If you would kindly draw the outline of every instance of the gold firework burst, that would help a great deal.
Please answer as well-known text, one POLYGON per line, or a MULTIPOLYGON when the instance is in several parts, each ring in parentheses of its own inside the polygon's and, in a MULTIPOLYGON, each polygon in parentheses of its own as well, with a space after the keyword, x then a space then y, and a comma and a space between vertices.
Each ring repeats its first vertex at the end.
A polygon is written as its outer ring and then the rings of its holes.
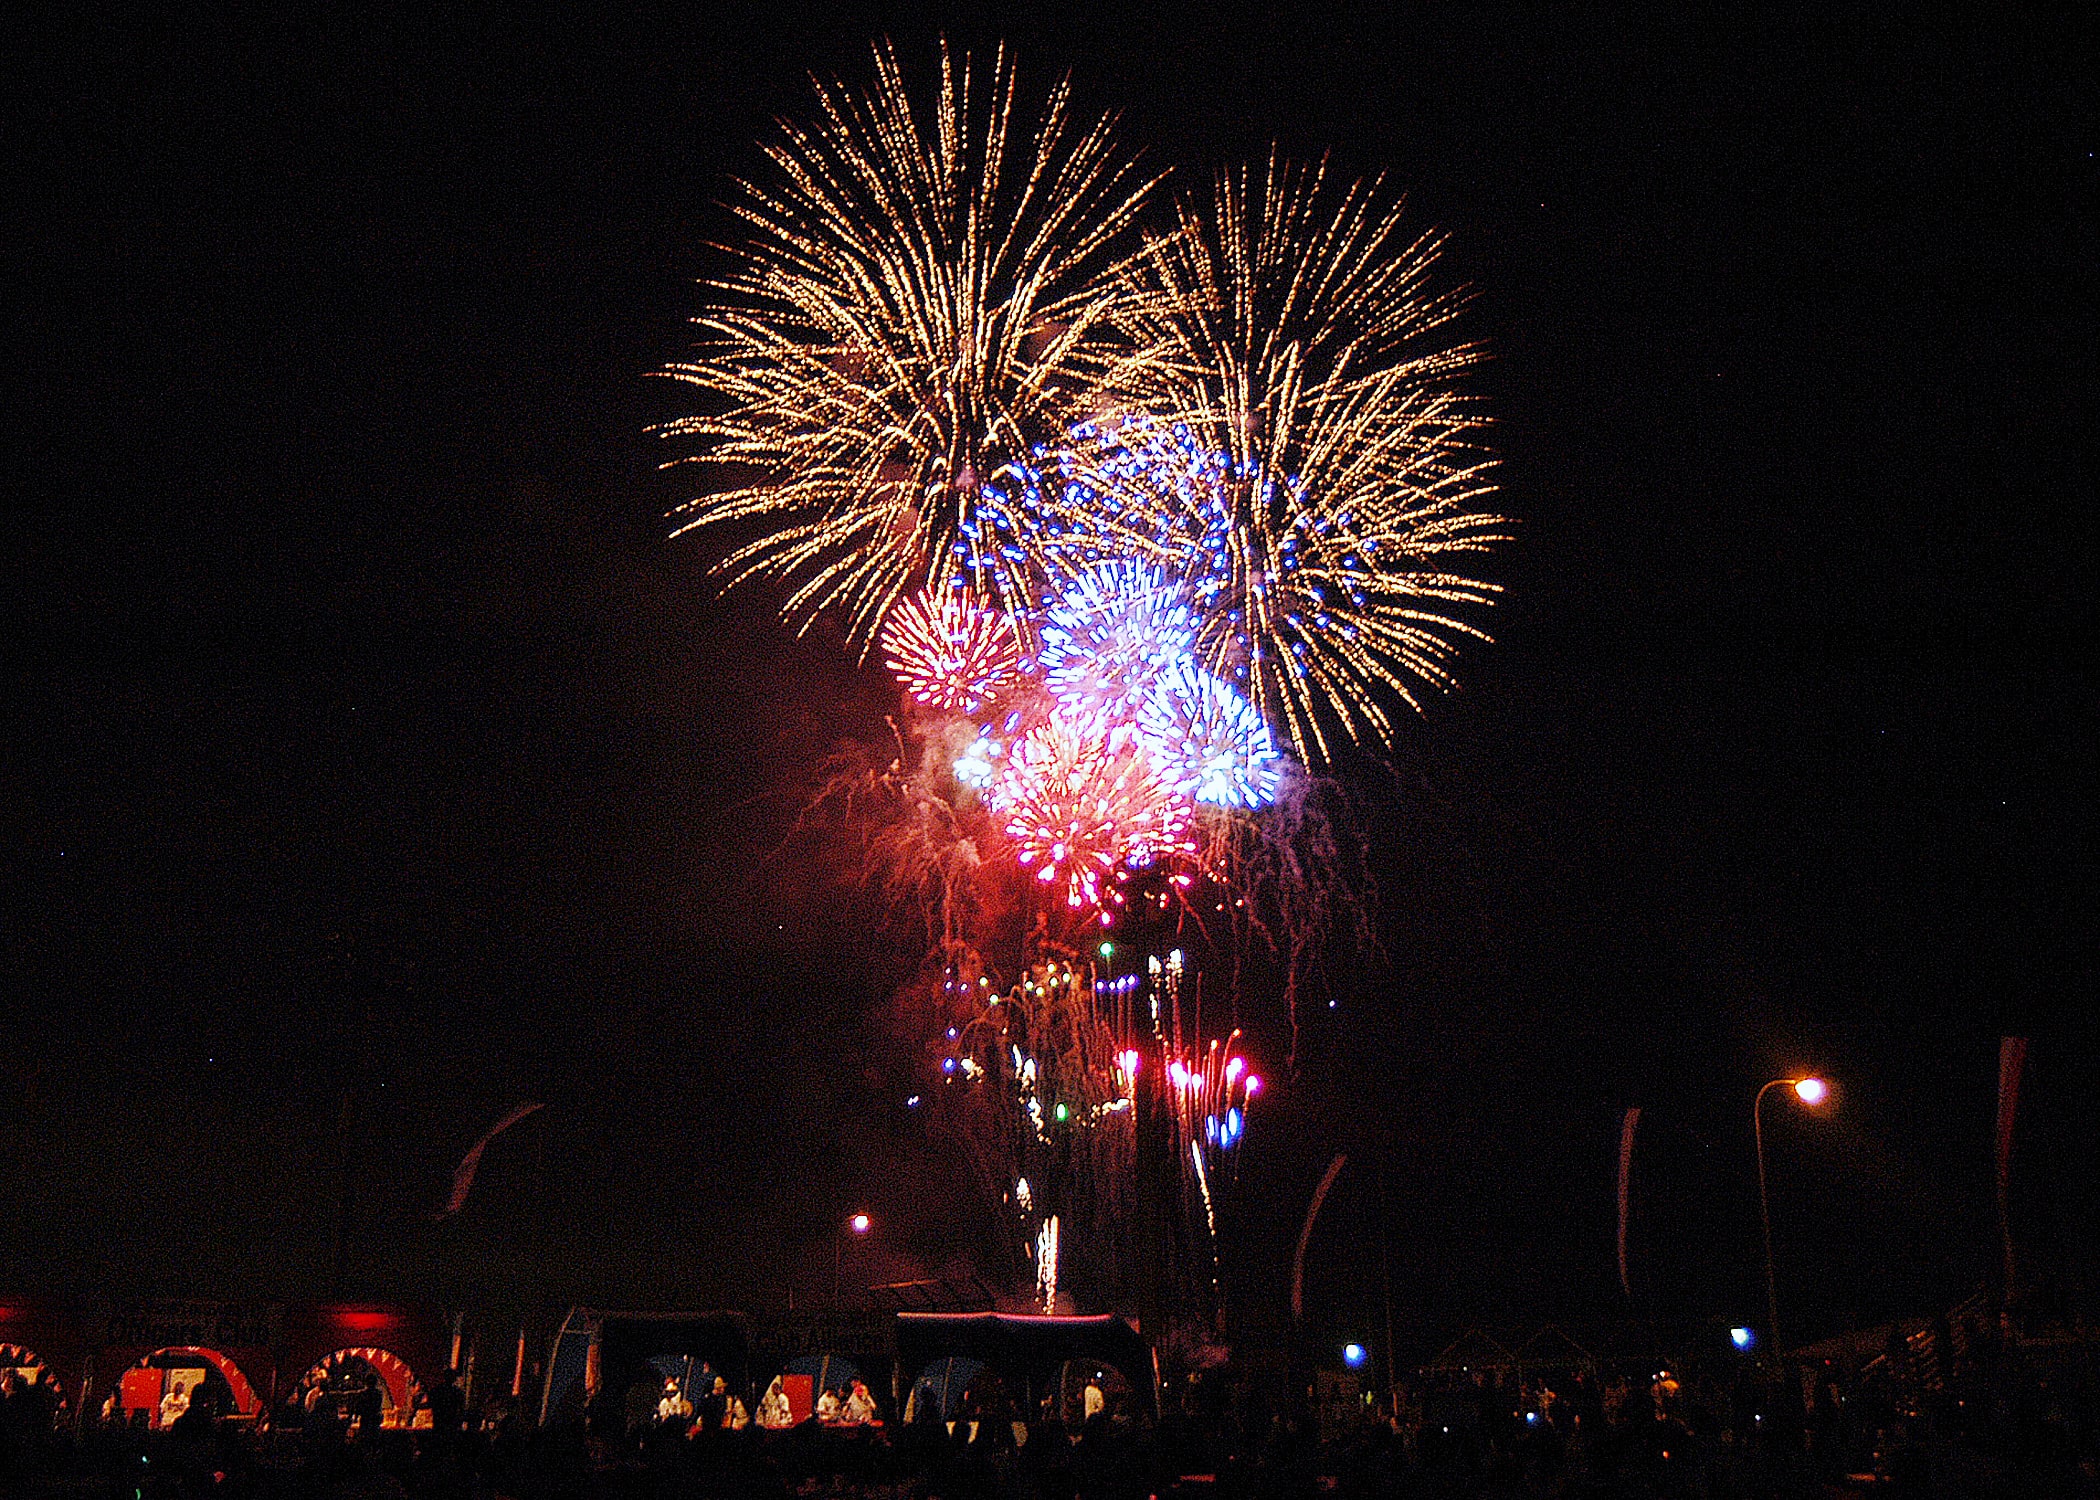
POLYGON ((1133 351, 1109 288, 1139 208, 1154 183, 1113 147, 1108 117, 1077 130, 1062 81, 1032 126, 1018 117, 1014 69, 1003 46, 991 65, 988 96, 973 96, 973 65, 942 45, 938 93, 929 116, 915 108, 891 47, 875 47, 876 87, 864 96, 819 83, 815 124, 791 125, 767 150, 777 181, 744 184, 733 207, 753 237, 728 273, 711 282, 696 355, 664 372, 705 392, 704 410, 658 429, 696 447, 689 459, 712 469, 717 486, 680 507, 678 531, 751 519, 764 528, 719 564, 731 583, 761 577, 788 582, 787 617, 841 610, 851 638, 865 646, 899 594, 920 586, 938 590, 965 571, 988 598, 1013 591, 1020 576, 1000 563, 1030 546, 1030 537, 986 537, 999 518, 979 515, 980 489, 998 470, 1091 411, 1103 386, 1127 386, 1147 356, 1133 351))
POLYGON ((1330 735, 1390 742, 1389 693, 1419 708, 1418 690, 1453 685, 1449 664, 1462 638, 1487 639, 1460 611, 1490 603, 1500 589, 1457 569, 1503 539, 1504 519, 1474 508, 1492 489, 1481 415, 1456 382, 1480 352, 1449 334, 1464 297, 1431 284, 1439 240, 1403 233, 1400 207, 1375 183, 1338 186, 1325 167, 1295 168, 1272 156, 1266 171, 1222 174, 1207 211, 1183 202, 1178 233, 1153 237, 1128 294, 1169 356, 1152 365, 1145 406, 1154 417, 1125 427, 1174 451, 1133 463, 1128 440, 1106 443, 1119 472, 1094 478, 1137 504, 1121 526, 1135 547, 1179 565, 1203 601, 1200 653, 1210 670, 1236 681, 1309 760, 1331 759, 1330 735), (1150 495, 1132 495, 1132 473, 1159 475, 1150 495))

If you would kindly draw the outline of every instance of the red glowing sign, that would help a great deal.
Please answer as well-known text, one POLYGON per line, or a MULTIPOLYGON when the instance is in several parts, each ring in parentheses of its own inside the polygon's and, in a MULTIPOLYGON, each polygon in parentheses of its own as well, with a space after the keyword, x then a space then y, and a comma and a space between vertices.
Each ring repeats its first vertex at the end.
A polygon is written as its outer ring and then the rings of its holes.
POLYGON ((371 1333, 398 1327, 401 1321, 398 1315, 383 1311, 342 1309, 330 1311, 327 1315, 328 1321, 335 1326, 353 1333, 371 1333))

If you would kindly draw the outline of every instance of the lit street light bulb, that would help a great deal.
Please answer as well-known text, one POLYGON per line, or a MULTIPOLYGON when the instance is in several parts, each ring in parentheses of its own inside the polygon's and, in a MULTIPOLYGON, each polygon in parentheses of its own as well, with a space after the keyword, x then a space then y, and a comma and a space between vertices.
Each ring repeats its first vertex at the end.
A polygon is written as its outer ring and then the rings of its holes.
POLYGON ((849 1221, 849 1226, 852 1232, 857 1235, 865 1235, 871 1227, 871 1220, 868 1214, 863 1212, 854 1214, 849 1221))
POLYGON ((1796 1081, 1793 1086, 1798 1098, 1805 1104, 1812 1107, 1823 1103, 1828 1093, 1828 1087, 1825 1081, 1818 1077, 1808 1077, 1796 1081))

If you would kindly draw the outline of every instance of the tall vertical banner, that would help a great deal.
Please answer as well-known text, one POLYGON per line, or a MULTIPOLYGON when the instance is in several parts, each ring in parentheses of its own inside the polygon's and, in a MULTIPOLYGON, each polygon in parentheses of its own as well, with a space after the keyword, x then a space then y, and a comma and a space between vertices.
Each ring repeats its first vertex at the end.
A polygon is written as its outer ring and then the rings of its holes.
POLYGON ((1624 1113, 1619 1150, 1617 1208, 1617 1260, 1622 1289, 1628 1299, 1632 1300, 1628 1259, 1628 1230, 1630 1214, 1630 1173, 1637 1126, 1641 1111, 1639 1107, 1629 1107, 1624 1113))
POLYGON ((2003 1037, 2000 1044, 1998 1101, 1996 1124, 1996 1188, 2006 1301, 2012 1302, 2015 1288, 2015 1261, 2010 1219, 2010 1170, 2018 1096, 2029 1040, 2023 1037, 2003 1037))

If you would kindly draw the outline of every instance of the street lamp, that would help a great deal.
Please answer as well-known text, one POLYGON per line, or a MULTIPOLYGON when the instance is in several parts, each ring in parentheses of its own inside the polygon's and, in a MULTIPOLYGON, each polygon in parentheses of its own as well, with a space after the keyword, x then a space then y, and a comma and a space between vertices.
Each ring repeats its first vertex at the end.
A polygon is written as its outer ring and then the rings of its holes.
POLYGON ((870 1231, 873 1222, 868 1214, 863 1211, 854 1213, 840 1224, 834 1238, 834 1288, 833 1307, 835 1313, 842 1308, 841 1287, 843 1246, 849 1233, 855 1237, 865 1237, 870 1231))
POLYGON ((1767 1300, 1767 1337, 1774 1355, 1782 1348, 1776 1312, 1776 1288, 1762 1133, 1761 1103, 1766 1093, 1777 1087, 1789 1087, 1800 1103, 1811 1108, 1821 1106, 1828 1098, 1830 1088, 1824 1079, 1814 1076, 1773 1079, 1761 1087, 1753 1100, 1753 1133, 1756 1149, 1767 1300))

